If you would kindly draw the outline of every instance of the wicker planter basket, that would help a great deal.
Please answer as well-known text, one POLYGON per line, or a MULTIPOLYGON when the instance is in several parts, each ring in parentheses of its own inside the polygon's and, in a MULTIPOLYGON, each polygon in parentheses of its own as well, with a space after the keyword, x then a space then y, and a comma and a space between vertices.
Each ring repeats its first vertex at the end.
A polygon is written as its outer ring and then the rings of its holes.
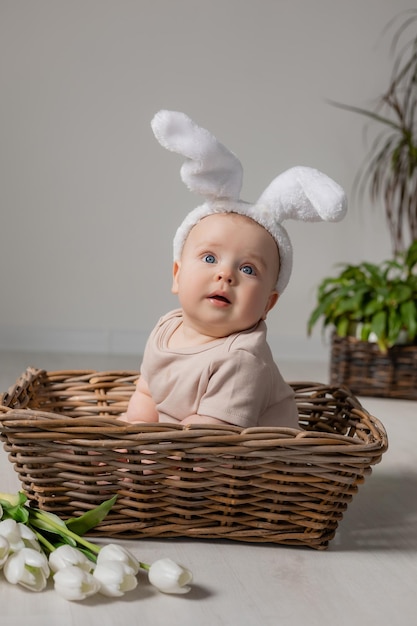
POLYGON ((340 386, 345 385, 355 394, 363 396, 370 396, 417 400, 417 344, 393 346, 386 354, 381 353, 377 345, 373 343, 360 341, 353 337, 342 338, 333 333, 332 340, 330 370, 330 380, 332 385, 340 386))
POLYGON ((126 407, 138 374, 133 372, 62 371, 56 372, 28 369, 0 402, 0 432, 6 449, 27 495, 39 507, 66 517, 80 514, 115 494, 119 496, 112 510, 94 532, 106 537, 131 538, 173 537, 210 538, 309 546, 320 550, 327 547, 353 495, 387 448, 386 432, 381 423, 364 410, 360 403, 346 390, 313 383, 293 383, 300 414, 301 430, 278 428, 254 428, 243 430, 230 426, 183 426, 167 424, 126 424, 115 419, 126 407))

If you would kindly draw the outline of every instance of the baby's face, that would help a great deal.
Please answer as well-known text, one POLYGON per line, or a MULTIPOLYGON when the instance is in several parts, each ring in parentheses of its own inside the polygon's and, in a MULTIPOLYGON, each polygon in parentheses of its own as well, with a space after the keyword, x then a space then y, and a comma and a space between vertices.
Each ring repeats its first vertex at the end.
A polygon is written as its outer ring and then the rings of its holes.
POLYGON ((279 256, 277 246, 273 238, 265 229, 249 218, 236 214, 215 214, 206 217, 193 227, 188 236, 183 249, 180 262, 174 264, 173 293, 178 294, 184 317, 184 324, 189 324, 196 332, 208 337, 217 338, 250 328, 266 316, 268 312, 275 304, 278 298, 275 286, 279 269, 279 256))

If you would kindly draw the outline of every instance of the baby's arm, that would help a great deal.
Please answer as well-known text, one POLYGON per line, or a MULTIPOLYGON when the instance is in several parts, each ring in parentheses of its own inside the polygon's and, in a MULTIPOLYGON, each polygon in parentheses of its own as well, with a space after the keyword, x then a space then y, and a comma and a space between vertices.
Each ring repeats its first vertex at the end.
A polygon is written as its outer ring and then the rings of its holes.
POLYGON ((126 413, 119 417, 124 421, 133 423, 136 422, 158 422, 158 414, 155 403, 151 395, 147 384, 141 376, 137 381, 135 390, 129 402, 126 413))

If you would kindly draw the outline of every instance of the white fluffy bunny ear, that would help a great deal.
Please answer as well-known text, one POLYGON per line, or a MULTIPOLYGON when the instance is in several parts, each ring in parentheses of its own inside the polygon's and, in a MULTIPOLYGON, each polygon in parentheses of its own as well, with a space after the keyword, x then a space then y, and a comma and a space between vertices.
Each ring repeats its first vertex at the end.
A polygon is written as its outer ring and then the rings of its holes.
POLYGON ((347 209, 347 200, 343 189, 336 182, 316 169, 302 166, 294 167, 277 176, 253 205, 240 200, 243 172, 242 166, 238 158, 217 140, 209 131, 200 127, 183 112, 161 110, 154 117, 151 124, 155 136, 162 146, 185 157, 181 170, 182 179, 189 189, 203 196, 206 201, 189 213, 178 228, 174 238, 174 260, 179 262, 185 241, 191 229, 203 218, 213 214, 233 212, 249 217, 266 229, 275 240, 279 250, 280 266, 276 289, 281 294, 286 287, 292 271, 292 247, 287 231, 281 223, 287 219, 307 221, 337 221, 343 218, 347 209))
POLYGON ((162 146, 187 158, 181 168, 181 178, 189 189, 209 199, 223 199, 238 200, 242 186, 243 170, 240 161, 207 130, 200 127, 184 113, 173 111, 161 110, 154 117, 151 124, 155 136, 162 146))
POLYGON ((274 179, 262 194, 257 202, 256 206, 268 209, 278 224, 287 219, 315 222, 316 221, 339 221, 345 216, 347 209, 347 201, 345 193, 341 186, 326 175, 312 167, 296 166, 284 172, 274 179))

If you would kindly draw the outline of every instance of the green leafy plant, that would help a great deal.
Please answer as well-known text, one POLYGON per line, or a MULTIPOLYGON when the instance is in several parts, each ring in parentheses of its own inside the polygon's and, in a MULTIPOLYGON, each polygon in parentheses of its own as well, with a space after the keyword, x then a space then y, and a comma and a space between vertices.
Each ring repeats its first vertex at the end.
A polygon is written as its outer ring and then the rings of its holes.
POLYGON ((383 262, 379 265, 363 262, 357 265, 342 264, 340 273, 336 276, 324 278, 317 289, 317 304, 309 318, 307 326, 309 336, 318 320, 322 320, 323 328, 330 327, 341 337, 353 335, 363 341, 376 341, 381 351, 385 352, 396 343, 413 343, 417 337, 417 239, 406 251, 399 253, 392 259, 383 262))
POLYGON ((417 33, 406 39, 411 29, 417 27, 417 9, 410 9, 391 20, 387 27, 387 31, 398 25, 392 36, 392 50, 395 56, 391 78, 386 91, 379 97, 374 110, 333 102, 334 106, 365 116, 380 129, 373 139, 368 153, 356 179, 356 188, 363 192, 365 188, 369 189, 371 202, 381 198, 383 203, 394 254, 405 249, 410 242, 417 239, 417 123, 416 119, 417 103, 417 33), (406 235, 408 230, 409 239, 406 235))

